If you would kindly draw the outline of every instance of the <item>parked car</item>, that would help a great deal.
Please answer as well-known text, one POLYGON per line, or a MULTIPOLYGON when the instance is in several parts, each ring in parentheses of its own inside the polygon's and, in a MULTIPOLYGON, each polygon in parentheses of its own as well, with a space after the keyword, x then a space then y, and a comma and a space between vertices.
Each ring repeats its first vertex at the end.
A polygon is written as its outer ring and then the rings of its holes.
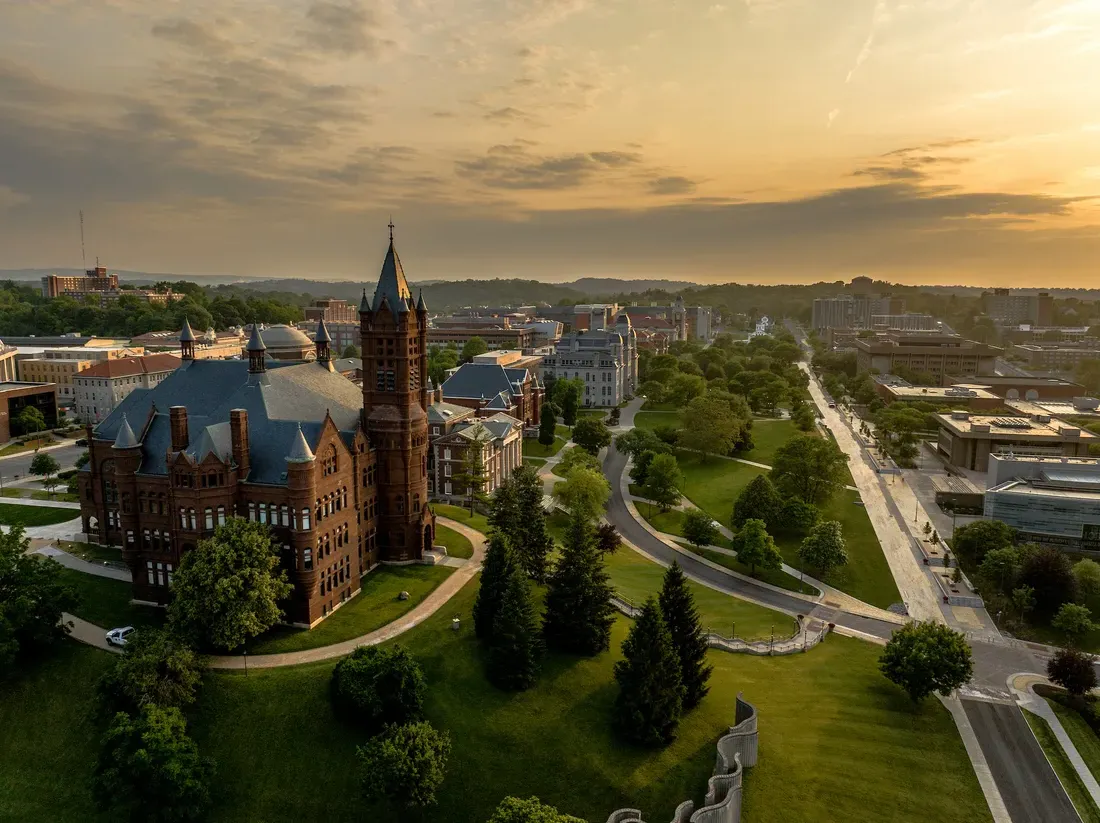
POLYGON ((106 631, 106 640, 109 645, 124 647, 128 641, 128 637, 136 630, 131 626, 126 627, 116 628, 106 631))
POLYGON ((75 445, 79 447, 86 447, 90 444, 87 438, 80 438, 75 441, 75 445))

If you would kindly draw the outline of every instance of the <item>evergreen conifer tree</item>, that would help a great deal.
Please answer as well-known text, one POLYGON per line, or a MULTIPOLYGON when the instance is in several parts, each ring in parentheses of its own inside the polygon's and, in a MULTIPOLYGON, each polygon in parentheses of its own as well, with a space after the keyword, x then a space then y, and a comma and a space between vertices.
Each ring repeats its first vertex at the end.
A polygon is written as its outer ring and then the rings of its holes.
POLYGON ((685 576, 678 563, 674 562, 665 573, 659 600, 660 608, 680 664, 681 681, 684 687, 683 706, 684 711, 694 708, 710 690, 706 684, 713 670, 706 662, 707 643, 700 622, 699 614, 685 576))
POLYGON ((496 617, 503 601, 505 587, 512 568, 515 562, 505 535, 495 530, 490 534, 484 563, 481 574, 478 594, 474 604, 473 615, 476 636, 483 639, 491 637, 496 617))
POLYGON ((490 681, 499 688, 518 691, 527 689, 534 685, 541 667, 541 659, 544 647, 527 577, 522 568, 517 564, 513 564, 504 585, 502 600, 494 622, 488 657, 488 676, 490 681))
POLYGON ((543 485, 535 469, 528 465, 521 465, 515 469, 510 479, 514 492, 516 512, 513 529, 510 535, 511 545, 517 556, 517 561, 531 578, 540 583, 546 582, 548 558, 553 549, 553 540, 548 531, 543 508, 543 485))
POLYGON ((645 745, 659 745, 673 740, 681 714, 684 689, 680 679, 680 664, 669 632, 656 601, 651 597, 647 601, 622 646, 624 659, 615 664, 614 671, 620 690, 614 706, 614 723, 621 735, 629 741, 645 745))
POLYGON ((549 447, 554 443, 556 435, 556 409, 548 402, 544 402, 540 411, 540 420, 538 441, 541 445, 549 447))
POLYGON ((512 538, 515 533, 519 519, 516 496, 516 487, 512 476, 501 483, 491 498, 488 517, 488 523, 493 528, 512 538))
POLYGON ((556 650, 591 656, 609 648, 611 627, 614 621, 611 597, 613 591, 604 564, 604 558, 596 544, 592 524, 582 516, 572 516, 562 555, 550 579, 546 599, 543 632, 547 645, 556 650))

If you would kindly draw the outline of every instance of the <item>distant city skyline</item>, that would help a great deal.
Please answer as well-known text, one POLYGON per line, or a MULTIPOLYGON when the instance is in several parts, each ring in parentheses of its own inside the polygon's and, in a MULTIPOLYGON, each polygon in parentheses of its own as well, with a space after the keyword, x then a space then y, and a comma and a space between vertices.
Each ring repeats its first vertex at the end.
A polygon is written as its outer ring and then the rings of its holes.
POLYGON ((89 268, 96 256, 111 269, 327 279, 373 279, 391 215, 411 279, 624 277, 718 282, 816 282, 867 276, 908 284, 1074 288, 1100 282, 1100 3, 1083 0, 724 0, 490 0, 457 4, 428 0, 200 0, 162 4, 123 0, 0 0, 0 268, 80 267, 79 209, 84 209, 89 268))

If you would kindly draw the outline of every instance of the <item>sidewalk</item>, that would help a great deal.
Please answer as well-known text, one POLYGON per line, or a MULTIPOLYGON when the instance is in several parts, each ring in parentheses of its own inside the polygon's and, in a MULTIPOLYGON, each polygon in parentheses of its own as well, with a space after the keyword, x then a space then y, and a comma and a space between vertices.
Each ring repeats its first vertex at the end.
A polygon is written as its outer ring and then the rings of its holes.
POLYGON ((34 553, 49 557, 66 567, 83 573, 122 581, 128 583, 133 582, 129 570, 123 570, 106 563, 93 563, 76 557, 54 546, 48 546, 36 550, 34 553))
POLYGON ((1009 679, 1009 686, 1021 707, 1044 719, 1050 726, 1059 744, 1074 768, 1095 803, 1100 804, 1100 785, 1084 761, 1075 745, 1046 699, 1037 694, 1034 689, 1037 684, 1049 684, 1047 677, 1031 674, 1020 674, 1009 679))
POLYGON ((51 500, 36 500, 28 498, 0 497, 0 503, 7 504, 33 506, 52 508, 60 508, 71 509, 80 511, 80 503, 51 500))
POLYGON ((33 449, 22 450, 11 454, 0 456, 0 461, 32 455, 36 453, 46 452, 69 447, 74 447, 77 437, 69 440, 64 440, 56 444, 39 448, 37 452, 33 449))

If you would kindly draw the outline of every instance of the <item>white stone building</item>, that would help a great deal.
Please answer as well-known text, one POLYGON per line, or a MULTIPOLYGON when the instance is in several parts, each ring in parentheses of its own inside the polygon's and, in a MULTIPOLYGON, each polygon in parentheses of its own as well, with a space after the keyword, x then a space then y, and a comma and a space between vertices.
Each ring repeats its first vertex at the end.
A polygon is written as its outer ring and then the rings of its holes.
POLYGON ((432 407, 440 415, 449 411, 457 415, 470 414, 468 418, 457 423, 443 434, 432 438, 429 485, 429 493, 433 498, 451 502, 460 502, 467 498, 467 488, 460 478, 468 450, 480 441, 486 478, 481 492, 490 496, 522 462, 523 422, 504 413, 500 413, 484 418, 473 417, 475 411, 440 402, 432 407))
POLYGON ((166 354, 152 354, 139 357, 128 357, 104 361, 80 372, 73 377, 75 396, 73 411, 83 422, 96 423, 105 420, 122 400, 136 389, 152 389, 178 368, 182 361, 178 356, 166 354))
POLYGON ((558 342, 553 354, 544 357, 541 373, 544 379, 550 377, 568 379, 578 378, 584 381, 585 387, 582 402, 585 407, 616 407, 634 393, 637 384, 638 368, 637 337, 628 317, 624 312, 616 318, 613 330, 578 332, 567 335, 558 342))

